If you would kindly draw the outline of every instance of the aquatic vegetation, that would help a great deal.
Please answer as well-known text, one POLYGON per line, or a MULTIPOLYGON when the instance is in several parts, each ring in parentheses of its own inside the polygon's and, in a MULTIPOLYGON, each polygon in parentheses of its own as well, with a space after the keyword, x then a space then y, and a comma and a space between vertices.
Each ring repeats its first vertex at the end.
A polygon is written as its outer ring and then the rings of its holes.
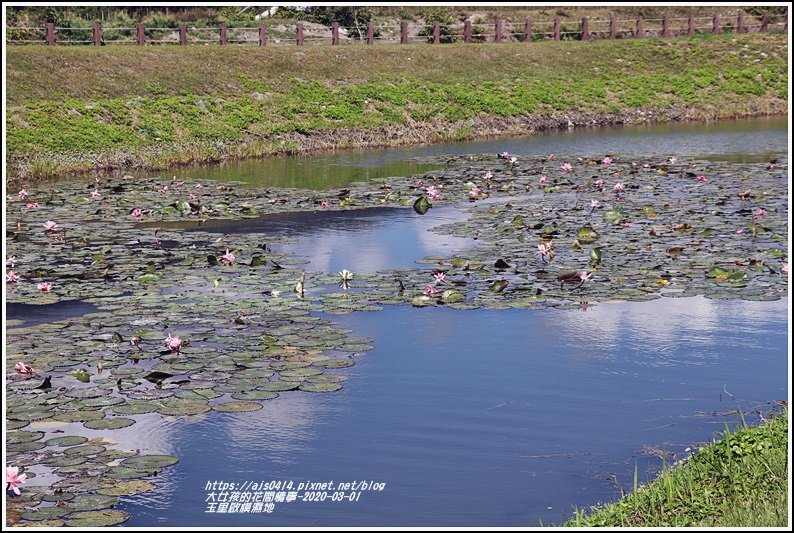
POLYGON ((6 273, 6 282, 9 282, 18 283, 20 279, 17 273, 11 270, 6 273))
POLYGON ((20 476, 18 467, 9 467, 7 466, 5 470, 5 482, 7 485, 6 490, 10 490, 19 497, 21 493, 19 487, 20 485, 26 482, 27 475, 23 473, 20 476))
POLYGON ((29 365, 21 361, 15 364, 14 368, 18 373, 23 374, 32 374, 34 373, 34 369, 29 365))

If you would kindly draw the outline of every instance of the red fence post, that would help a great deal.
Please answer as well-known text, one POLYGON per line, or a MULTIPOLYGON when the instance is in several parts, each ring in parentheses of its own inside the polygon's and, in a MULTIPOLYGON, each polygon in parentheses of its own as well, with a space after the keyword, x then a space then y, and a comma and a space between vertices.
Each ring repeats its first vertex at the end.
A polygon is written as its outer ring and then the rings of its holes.
POLYGON ((554 21, 553 39, 556 41, 560 41, 560 22, 558 18, 555 18, 554 21))
POLYGON ((786 13, 784 16, 784 31, 787 31, 788 11, 788 9, 786 13))
POLYGON ((614 14, 610 14, 609 24, 609 28, 610 38, 612 39, 616 39, 617 34, 616 19, 614 14))
POLYGON ((47 44, 50 45, 54 45, 55 43, 55 38, 54 23, 46 23, 46 34, 47 44))
POLYGON ((643 20, 644 19, 640 16, 641 17, 637 17, 636 24, 636 29, 634 37, 636 38, 640 38, 644 37, 643 20))
POLYGON ((695 26, 694 17, 693 15, 689 15, 688 20, 688 30, 687 35, 691 36, 695 35, 695 26))
POLYGON ((464 42, 467 43, 471 43, 472 41, 472 24, 470 20, 466 20, 464 23, 464 42))
POLYGON ((719 19, 719 14, 718 14, 713 15, 712 33, 715 34, 720 34, 721 32, 720 24, 719 19))
POLYGON ((434 22, 433 31, 433 44, 439 44, 440 42, 440 23, 441 22, 438 21, 434 22))
POLYGON ((228 42, 227 35, 227 23, 224 22, 220 24, 220 44, 225 46, 228 42))
POLYGON ((187 43, 187 31, 186 24, 180 24, 179 27, 179 44, 182 45, 186 45, 187 43))
POLYGON ((762 16, 760 30, 758 31, 763 32, 767 32, 768 30, 768 14, 764 13, 762 16))
POLYGON ((100 25, 97 21, 93 25, 93 42, 94 46, 99 46, 101 45, 102 33, 100 25))
POLYGON ((140 45, 144 45, 145 43, 145 31, 144 24, 142 23, 138 23, 137 26, 137 44, 140 45))
POLYGON ((296 45, 300 46, 304 45, 304 29, 303 24, 302 22, 298 22, 296 26, 296 45))
POLYGON ((261 23, 259 27, 259 45, 262 46, 266 46, 267 40, 267 29, 264 23, 261 23))
POLYGON ((374 44, 374 24, 372 20, 370 20, 367 24, 367 44, 374 44))
POLYGON ((332 25, 332 45, 339 45, 339 25, 337 22, 333 22, 332 25))
POLYGON ((588 17, 583 17, 581 23, 581 40, 589 40, 589 38, 588 17))
POLYGON ((401 21, 400 28, 401 40, 401 44, 408 44, 408 22, 406 21, 401 21))
POLYGON ((743 11, 739 10, 737 17, 737 33, 744 33, 745 31, 744 24, 743 11))
POLYGON ((502 40, 502 24, 501 20, 496 20, 494 28, 495 34, 494 41, 499 44, 502 40))
POLYGON ((662 37, 668 37, 671 35, 670 34, 668 18, 666 15, 663 17, 662 24, 662 37))
POLYGON ((531 42, 532 40, 532 27, 531 18, 527 18, 525 22, 524 33, 524 42, 531 42))

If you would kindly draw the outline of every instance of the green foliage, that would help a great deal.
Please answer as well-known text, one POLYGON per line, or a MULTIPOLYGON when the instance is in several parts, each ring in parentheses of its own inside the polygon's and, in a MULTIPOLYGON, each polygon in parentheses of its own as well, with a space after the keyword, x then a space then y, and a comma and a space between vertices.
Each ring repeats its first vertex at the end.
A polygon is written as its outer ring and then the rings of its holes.
POLYGON ((453 26, 456 22, 453 17, 452 13, 442 8, 432 8, 423 12, 422 15, 426 22, 425 26, 419 31, 418 35, 427 37, 427 43, 434 43, 434 25, 437 21, 440 25, 439 32, 439 37, 440 43, 452 43, 458 41, 458 37, 453 26))

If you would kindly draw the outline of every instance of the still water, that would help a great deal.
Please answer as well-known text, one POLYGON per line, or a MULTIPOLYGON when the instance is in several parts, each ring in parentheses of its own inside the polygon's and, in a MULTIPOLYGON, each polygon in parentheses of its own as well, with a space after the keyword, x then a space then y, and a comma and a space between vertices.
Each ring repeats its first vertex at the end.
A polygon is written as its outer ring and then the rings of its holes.
POLYGON ((517 156, 559 154, 578 156, 666 157, 670 156, 746 162, 767 161, 788 152, 788 119, 776 117, 762 119, 684 123, 635 125, 568 130, 527 137, 455 143, 445 143, 419 147, 355 150, 322 153, 306 157, 279 157, 231 162, 219 165, 186 167, 173 172, 159 172, 161 176, 171 176, 174 172, 182 178, 239 181, 251 186, 264 187, 298 187, 317 189, 342 187, 351 182, 431 171, 435 166, 422 161, 426 157, 464 154, 508 152, 517 156))

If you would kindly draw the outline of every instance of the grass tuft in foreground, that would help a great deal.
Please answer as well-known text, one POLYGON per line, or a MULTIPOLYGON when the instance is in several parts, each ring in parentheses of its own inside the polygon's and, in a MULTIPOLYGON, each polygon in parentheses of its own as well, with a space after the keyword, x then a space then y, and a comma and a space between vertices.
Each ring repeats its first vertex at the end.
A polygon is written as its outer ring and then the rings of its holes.
POLYGON ((646 485, 637 487, 635 474, 635 491, 617 502, 591 508, 589 513, 585 510, 576 510, 573 518, 565 526, 630 526, 641 527, 664 526, 731 527, 786 527, 788 520, 788 454, 788 409, 758 427, 743 427, 732 433, 726 426, 722 439, 706 447, 673 468, 665 467, 659 478, 646 485))

